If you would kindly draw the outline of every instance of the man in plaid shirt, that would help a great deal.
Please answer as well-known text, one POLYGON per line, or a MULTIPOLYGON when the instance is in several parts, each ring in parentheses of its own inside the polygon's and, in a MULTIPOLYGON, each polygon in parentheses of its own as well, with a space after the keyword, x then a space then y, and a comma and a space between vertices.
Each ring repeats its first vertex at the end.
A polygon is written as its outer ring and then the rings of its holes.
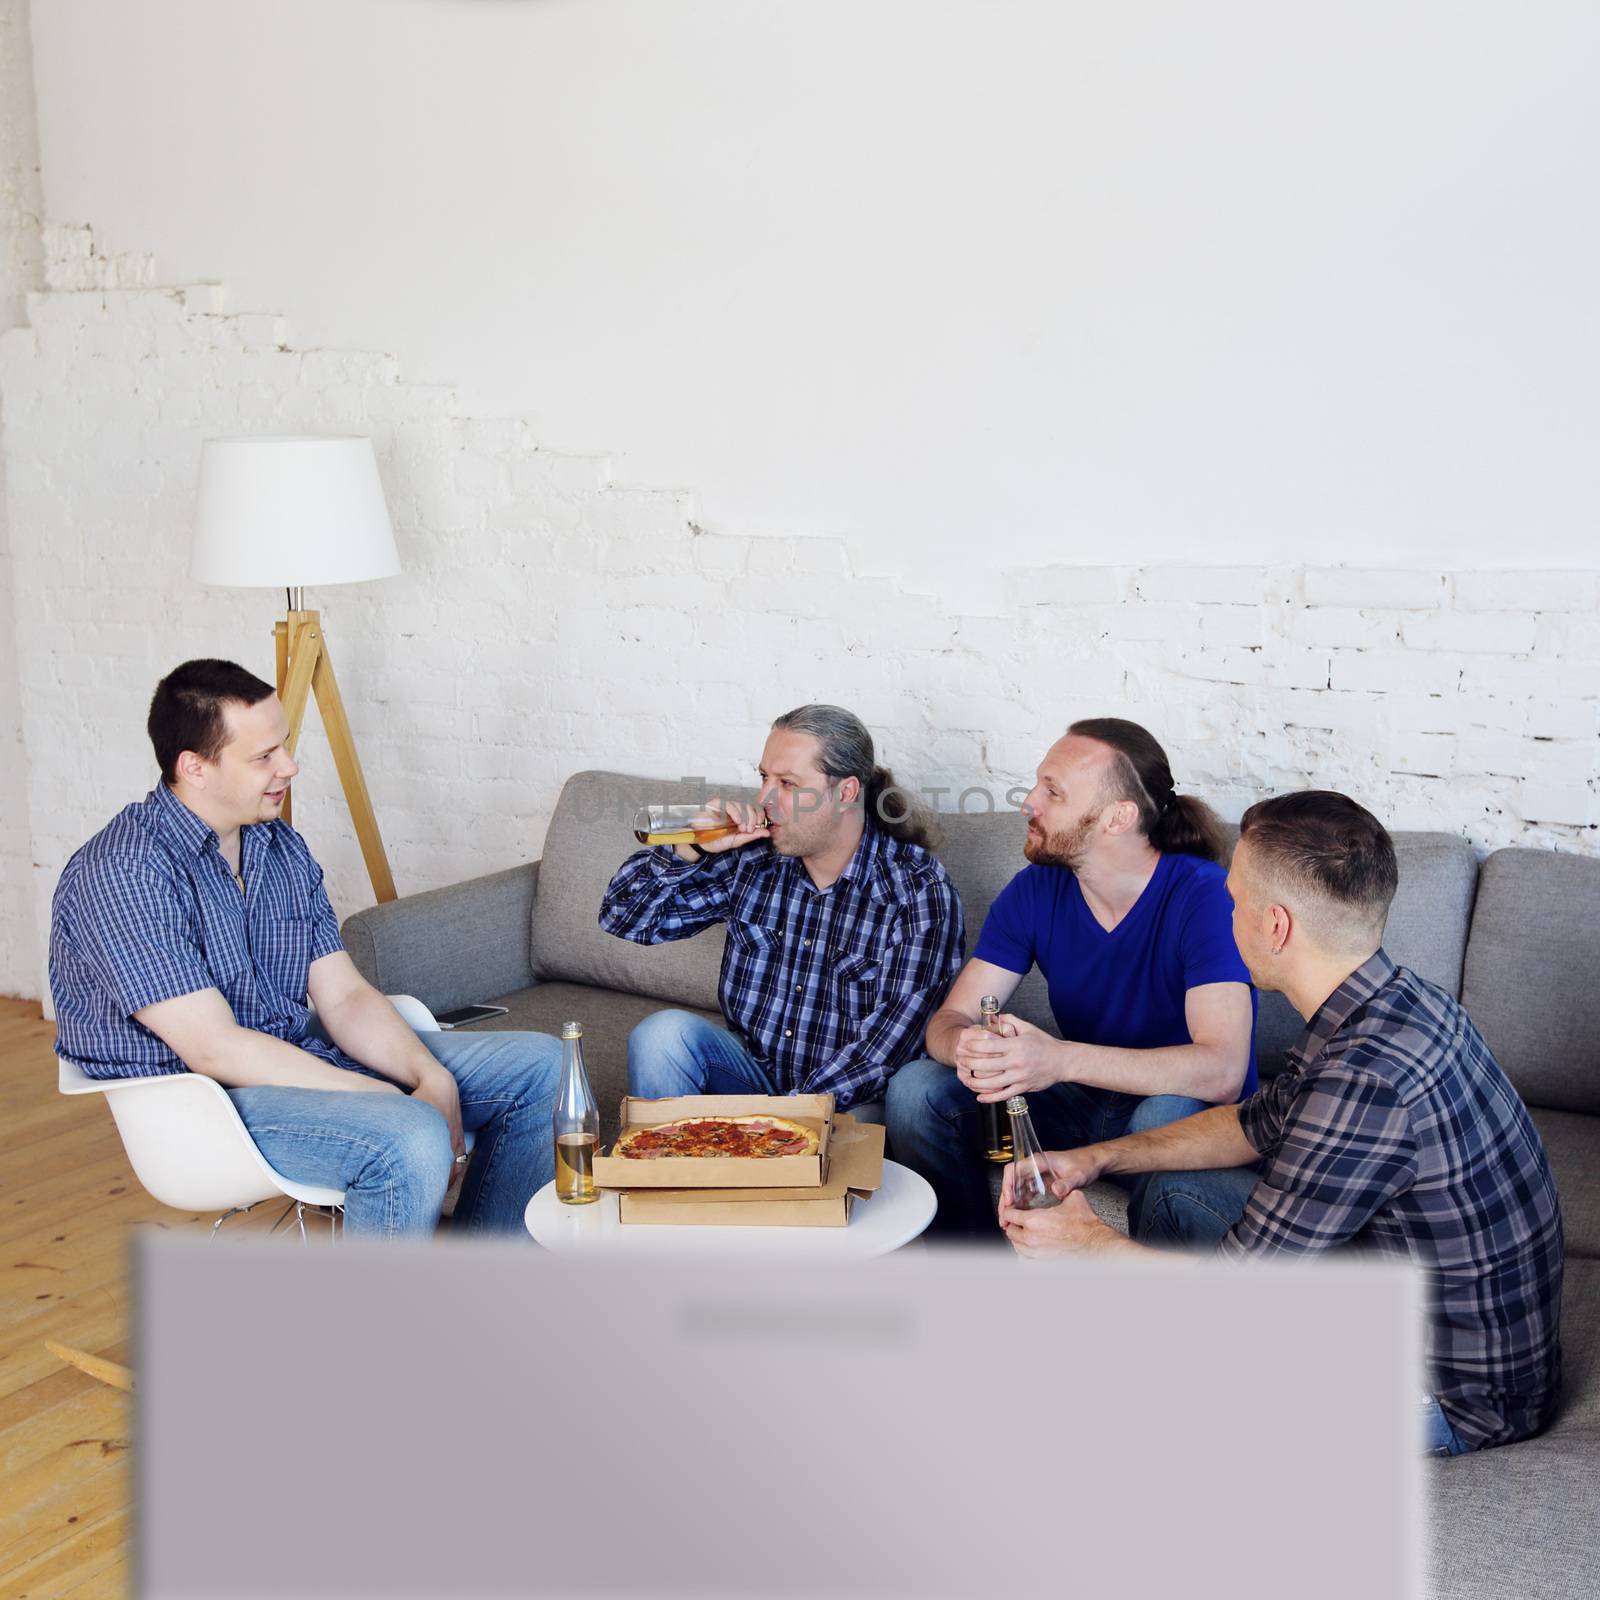
POLYGON ((1471 1021, 1451 995, 1391 962, 1379 941, 1398 878, 1392 842, 1375 817, 1342 795, 1315 791, 1264 801, 1246 812, 1228 879, 1237 944, 1258 987, 1282 991, 1308 1023, 1281 1073, 1242 1105, 1214 1108, 1159 1129, 1051 1155, 1060 1207, 1022 1213, 1011 1206, 1008 1171, 999 1219, 1016 1250, 1027 1257, 1090 1249, 1143 1250, 1096 1219, 1079 1189, 1105 1174, 1157 1172, 1146 1205, 1146 1241, 1213 1245, 1224 1259, 1285 1257, 1348 1246, 1410 1259, 1427 1276, 1429 1393, 1421 1414, 1425 1449, 1448 1456, 1527 1437, 1550 1421, 1559 1392, 1563 1239, 1558 1200, 1542 1144, 1524 1106, 1471 1021))
POLYGON ((548 1035, 518 1032, 416 1034, 357 970, 344 948, 320 868, 300 835, 280 815, 298 765, 288 748, 288 723, 273 687, 232 662, 196 659, 172 671, 155 690, 147 725, 162 779, 145 799, 128 806, 69 860, 56 889, 50 940, 50 976, 58 1023, 57 1050, 97 1079, 197 1072, 222 1084, 265 1159, 286 1178, 344 1190, 345 1228, 354 1235, 431 1234, 451 1183, 461 1181, 453 1226, 525 1236, 523 1213, 529 1197, 554 1175, 550 1123, 559 1074, 560 1044, 548 1035))
POLYGON ((927 1021, 960 964, 964 940, 960 897, 928 845, 928 831, 875 758, 871 736, 858 718, 840 707, 811 704, 777 718, 763 752, 756 805, 712 801, 709 807, 735 824, 736 832, 698 844, 636 851, 613 876, 599 913, 600 926, 641 945, 688 938, 720 922, 729 930, 718 993, 727 1029, 685 1011, 660 1011, 633 1030, 628 1048, 630 1093, 644 1097, 705 1093, 833 1093, 838 1106, 881 1120, 876 1107, 894 1070, 919 1053, 927 1021))

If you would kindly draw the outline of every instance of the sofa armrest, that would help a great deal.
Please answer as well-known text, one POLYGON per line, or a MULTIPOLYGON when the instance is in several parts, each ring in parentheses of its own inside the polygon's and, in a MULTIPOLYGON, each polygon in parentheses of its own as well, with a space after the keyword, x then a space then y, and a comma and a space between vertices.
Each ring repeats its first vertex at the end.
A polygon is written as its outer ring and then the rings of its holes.
POLYGON ((343 939, 358 970, 381 992, 413 994, 435 1013, 525 989, 533 982, 530 963, 530 929, 540 865, 537 861, 463 883, 398 899, 354 914, 342 926, 343 939))

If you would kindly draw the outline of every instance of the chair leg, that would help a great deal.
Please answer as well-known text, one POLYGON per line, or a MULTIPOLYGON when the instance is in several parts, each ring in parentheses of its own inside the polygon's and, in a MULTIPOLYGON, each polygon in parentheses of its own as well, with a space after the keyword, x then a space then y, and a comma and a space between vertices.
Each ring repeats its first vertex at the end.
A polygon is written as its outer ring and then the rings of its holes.
POLYGON ((303 1202, 296 1201, 295 1206, 295 1214, 301 1242, 304 1246, 308 1242, 304 1216, 305 1207, 303 1202))
POLYGON ((298 1203, 291 1198, 269 1230, 269 1236, 274 1235, 289 1222, 290 1217, 294 1215, 298 1203))
POLYGON ((210 1231, 209 1238, 214 1239, 224 1222, 234 1215, 245 1214, 252 1210, 254 1203, 247 1205, 233 1207, 216 1218, 210 1231))

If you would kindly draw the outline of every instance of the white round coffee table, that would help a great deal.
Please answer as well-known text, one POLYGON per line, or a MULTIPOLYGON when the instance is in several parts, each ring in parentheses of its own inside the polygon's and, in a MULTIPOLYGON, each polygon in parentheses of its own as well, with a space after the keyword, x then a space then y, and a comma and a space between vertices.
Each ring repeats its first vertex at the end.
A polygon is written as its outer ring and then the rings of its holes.
POLYGON ((869 1199, 857 1199, 845 1227, 706 1226, 665 1224, 624 1226, 619 1222, 617 1192, 603 1190, 597 1202, 576 1207, 557 1200, 553 1181, 540 1189, 529 1202, 524 1216, 529 1233, 544 1247, 561 1254, 604 1254, 793 1257, 861 1259, 887 1254, 921 1235, 937 1209, 931 1185, 909 1169, 886 1159, 882 1186, 869 1199))

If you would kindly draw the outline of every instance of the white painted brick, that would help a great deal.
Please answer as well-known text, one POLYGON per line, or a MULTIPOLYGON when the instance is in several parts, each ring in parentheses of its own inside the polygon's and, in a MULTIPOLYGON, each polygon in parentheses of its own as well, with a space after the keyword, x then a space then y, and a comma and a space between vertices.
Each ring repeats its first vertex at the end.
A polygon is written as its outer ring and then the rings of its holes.
POLYGON ((1575 612, 1592 611, 1600 601, 1600 573, 1574 571, 1496 571, 1453 574, 1450 584, 1457 609, 1482 611, 1575 612))
POLYGON ((795 569, 794 541, 775 537, 764 537, 753 541, 750 548, 747 569, 751 575, 759 577, 778 577, 790 575, 795 569))
POLYGON ((1456 771, 1461 774, 1479 774, 1519 778, 1526 775, 1529 767, 1530 740, 1512 734, 1473 730, 1458 736, 1456 771))
POLYGON ((1197 607, 1200 637, 1204 646, 1226 645, 1260 646, 1264 641, 1272 614, 1265 606, 1209 604, 1197 607))
MULTIPOLYGON (((224 285, 214 283, 183 286, 174 291, 173 297, 177 304, 186 311, 203 314, 218 315, 226 314, 230 309, 228 291, 224 285)), ((274 319, 284 324, 285 330, 287 325, 284 319, 274 319)))
MULTIPOLYGON (((522 451, 526 445, 524 425, 514 418, 475 419, 467 418, 455 424, 462 448, 472 453, 503 458, 522 451)), ((385 358, 388 364, 383 369, 385 382, 398 378, 398 368, 391 358, 385 358)))
MULTIPOLYGON (((1168 658, 1175 674, 1222 684, 1259 685, 1266 683, 1269 666, 1262 651, 1232 646, 1221 646, 1214 649, 1195 649, 1173 652, 1168 658)), ((1287 687, 1301 686, 1285 683, 1287 687)))
POLYGON ((844 580, 851 576, 847 552, 841 540, 814 537, 794 539, 793 564, 795 571, 805 574, 844 580))
POLYGON ((1362 692, 1342 692, 1319 687, 1309 689, 1289 687, 1276 700, 1285 725, 1327 731, 1344 735, 1354 734, 1368 740, 1382 716, 1384 696, 1362 692))
POLYGON ((518 493, 535 493, 544 491, 562 495, 590 495, 599 493, 610 480, 610 463, 603 457, 569 454, 546 450, 539 450, 513 464, 513 486, 518 493))
POLYGON ((1400 639, 1400 614, 1395 612, 1365 611, 1329 606, 1296 606, 1286 611, 1280 622, 1282 635, 1296 644, 1321 647, 1382 648, 1398 646, 1400 639))
POLYGON ((1541 656, 1552 656, 1571 663, 1588 665, 1592 692, 1600 692, 1600 682, 1595 681, 1600 669, 1600 617, 1590 612, 1582 615, 1542 615, 1537 618, 1536 649, 1541 656))
POLYGON ((452 467, 452 477, 455 488, 463 496, 494 498, 504 493, 506 481, 506 469, 503 462, 493 457, 474 453, 462 453, 455 458, 452 467))
POLYGON ((251 351, 276 351, 288 343, 288 327, 286 319, 266 314, 242 314, 235 317, 235 329, 241 348, 251 351))
POLYGON ((742 576, 747 569, 752 549, 752 541, 703 532, 692 537, 690 547, 693 562, 697 570, 709 577, 719 579, 730 579, 742 576))
POLYGON ((1268 575, 1260 569, 1226 567, 1173 566, 1140 569, 1132 582, 1132 591, 1136 598, 1149 602, 1175 602, 1192 604, 1257 605, 1266 602, 1268 575))
MULTIPOLYGON (((1572 683, 1570 674, 1559 665, 1540 660, 1484 656, 1461 657, 1460 692, 1474 700, 1547 700, 1553 693, 1596 692, 1594 686, 1572 683)), ((1411 659, 1420 661, 1427 658, 1418 656, 1411 659)))
MULTIPOLYGON (((373 382, 382 383, 389 368, 387 364, 390 358, 369 352, 322 349, 313 349, 302 353, 300 370, 301 382, 310 388, 329 387, 348 384, 360 386, 373 382)), ((239 319, 234 319, 235 340, 242 345, 243 341, 239 339, 239 319)))
POLYGON ((1417 610, 1438 607, 1445 601, 1445 581, 1442 574, 1403 570, 1332 567, 1307 569, 1305 576, 1305 599, 1309 605, 1365 609, 1417 610))
POLYGON ((1592 784, 1576 780, 1528 780, 1519 785, 1514 801, 1517 813, 1523 820, 1585 829, 1594 827, 1600 820, 1600 804, 1592 784))
POLYGON ((1406 615, 1401 624, 1402 639, 1409 649, 1429 651, 1449 651, 1463 654, 1516 655, 1530 651, 1534 646, 1536 623, 1532 614, 1435 612, 1421 615, 1406 615))
POLYGON ((1466 670, 1460 663, 1442 654, 1416 655, 1402 650, 1336 650, 1329 652, 1330 686, 1336 690, 1361 690, 1384 693, 1405 689, 1425 693, 1447 693, 1457 690, 1466 670))
POLYGON ((1176 603, 1137 603, 1111 607, 1090 616, 1102 623, 1102 634, 1133 642, 1158 642, 1176 644, 1198 638, 1199 630, 1198 608, 1176 603))
POLYGON ((1530 737, 1557 739, 1600 739, 1600 697, 1584 700, 1523 701, 1518 707, 1521 716, 1520 727, 1530 737))

